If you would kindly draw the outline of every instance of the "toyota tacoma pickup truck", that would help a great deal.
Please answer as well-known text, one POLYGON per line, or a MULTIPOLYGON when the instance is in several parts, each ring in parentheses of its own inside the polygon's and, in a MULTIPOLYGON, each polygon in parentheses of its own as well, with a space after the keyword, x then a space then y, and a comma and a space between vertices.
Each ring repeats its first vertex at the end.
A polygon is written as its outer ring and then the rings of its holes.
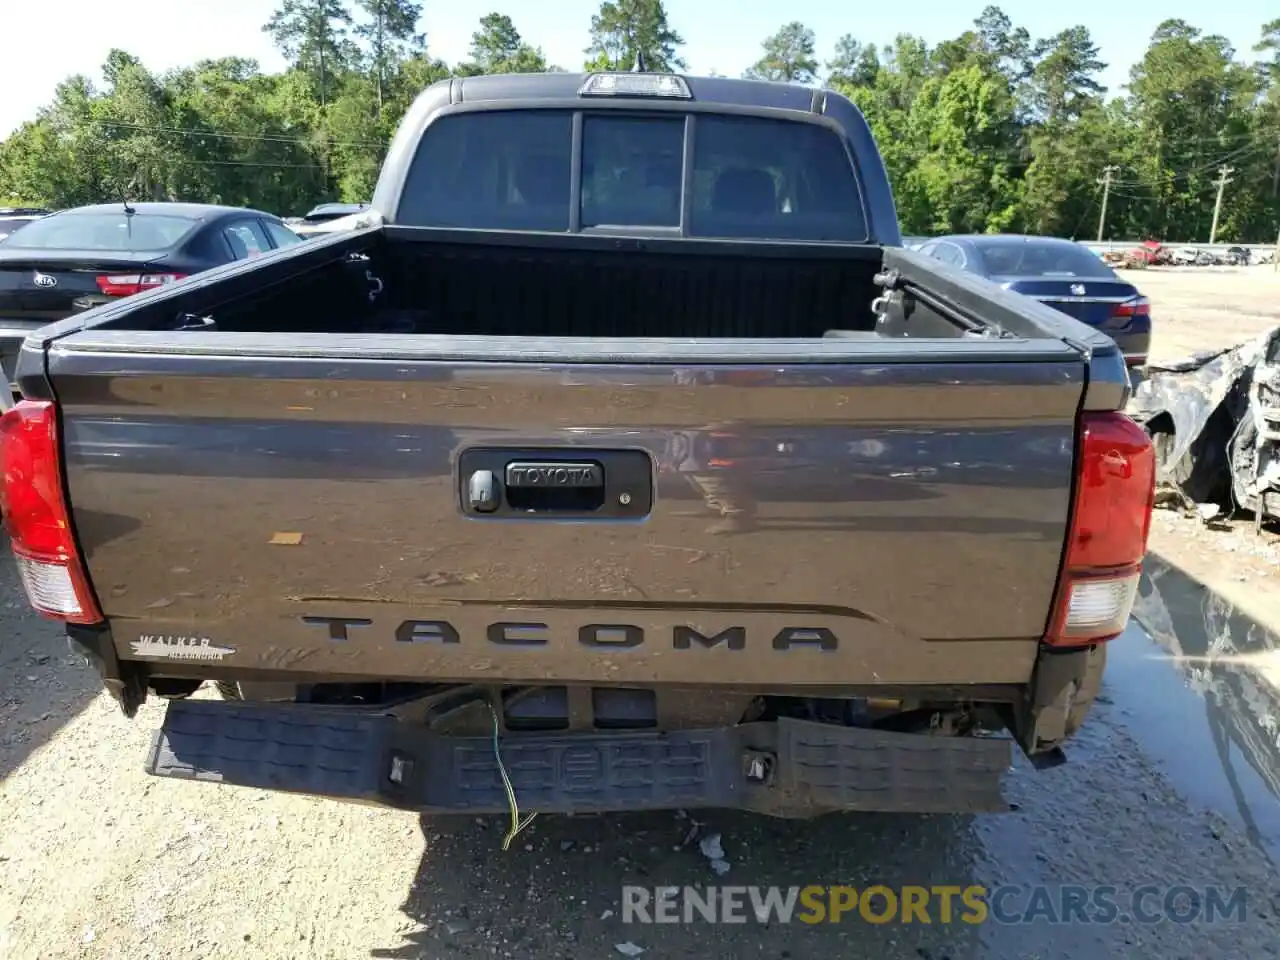
POLYGON ((169 700, 146 767, 152 774, 376 803, 428 813, 589 812, 717 806, 798 818, 833 811, 976 811, 1004 809, 1000 780, 1017 747, 1040 768, 1060 762, 1098 692, 1108 643, 1124 629, 1138 582, 1154 496, 1151 442, 1122 412, 1129 389, 1123 358, 1111 339, 1063 314, 903 248, 887 176, 864 116, 840 94, 793 85, 635 72, 453 78, 424 90, 394 135, 368 216, 355 229, 210 272, 54 323, 25 339, 16 369, 23 398, 0 419, 5 520, 28 597, 92 662, 128 717, 150 696, 169 700))

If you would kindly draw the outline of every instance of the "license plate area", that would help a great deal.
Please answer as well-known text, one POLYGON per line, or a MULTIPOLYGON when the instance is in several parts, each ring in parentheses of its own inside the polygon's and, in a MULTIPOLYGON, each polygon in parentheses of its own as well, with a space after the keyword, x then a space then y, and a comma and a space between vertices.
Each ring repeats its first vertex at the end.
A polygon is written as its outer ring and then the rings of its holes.
POLYGON ((458 489, 463 513, 476 518, 573 519, 636 519, 649 515, 653 505, 653 464, 649 454, 642 450, 477 447, 464 450, 458 457, 458 489))

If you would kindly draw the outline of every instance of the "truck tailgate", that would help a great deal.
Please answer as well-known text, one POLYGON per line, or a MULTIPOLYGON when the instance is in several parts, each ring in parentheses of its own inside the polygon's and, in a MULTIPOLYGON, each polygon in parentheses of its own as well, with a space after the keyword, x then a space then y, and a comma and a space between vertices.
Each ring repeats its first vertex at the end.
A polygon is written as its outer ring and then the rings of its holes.
POLYGON ((772 686, 1027 681, 1051 604, 1068 520, 1076 416, 1086 373, 1080 354, 1058 341, 831 342, 563 341, 514 349, 499 338, 400 338, 392 354, 382 339, 320 335, 288 341, 244 335, 85 331, 51 344, 47 366, 60 405, 69 499, 92 581, 122 659, 207 661, 242 669, 381 678, 772 686), (473 450, 525 462, 605 462, 615 451, 631 451, 629 507, 585 521, 548 508, 521 516, 471 512, 461 464, 473 450))

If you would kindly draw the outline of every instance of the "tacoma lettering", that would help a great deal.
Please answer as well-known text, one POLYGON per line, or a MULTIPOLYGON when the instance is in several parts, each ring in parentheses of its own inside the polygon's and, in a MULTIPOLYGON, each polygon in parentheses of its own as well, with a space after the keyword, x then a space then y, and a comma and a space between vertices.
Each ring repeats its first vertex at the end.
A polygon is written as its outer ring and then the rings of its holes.
POLYGON ((838 641, 833 632, 825 628, 785 627, 774 637, 772 645, 775 650, 786 650, 798 645, 805 645, 816 646, 825 651, 838 649, 838 641))
POLYGON ((645 634, 642 628, 632 625, 600 624, 590 624, 579 628, 578 635, 580 643, 586 646, 600 648, 631 648, 644 644, 645 634))
POLYGON ((306 624, 327 626, 330 640, 337 641, 346 641, 350 639, 348 629, 354 626, 371 626, 373 621, 363 618, 330 618, 303 616, 303 620, 306 624))
POLYGON ((444 621, 428 621, 406 620, 400 624, 396 632, 396 641, 404 643, 432 643, 455 644, 460 642, 459 634, 452 625, 444 621))
POLYGON ((678 626, 673 629, 673 649, 688 650, 695 641, 706 649, 724 643, 729 650, 741 650, 745 648, 746 640, 746 630, 742 627, 729 627, 709 637, 693 628, 685 626, 678 626))
MULTIPOLYGON (((642 627, 631 624, 591 623, 576 629, 578 644, 595 650, 630 649, 642 646, 653 640, 642 627)), ((719 648, 736 652, 747 649, 748 628, 734 625, 709 634, 688 625, 675 625, 669 633, 672 650, 682 650, 719 648)), ((551 642, 552 628, 544 622, 498 621, 485 625, 484 634, 487 643, 505 647, 546 647, 551 642)), ((833 631, 824 627, 786 627, 776 632, 769 643, 773 650, 785 652, 800 648, 833 651, 839 649, 839 639, 833 631)), ((395 629, 395 639, 402 643, 460 644, 463 640, 459 630, 449 622, 438 620, 405 620, 395 629)), ((371 626, 373 621, 363 618, 336 618, 303 616, 304 624, 324 628, 334 642, 349 641, 351 629, 371 626)), ((757 636, 757 645, 764 638, 757 636)))
POLYGON ((545 623, 529 622, 498 622, 489 625, 486 632, 489 642, 500 645, 519 646, 544 646, 548 642, 544 632, 549 628, 545 623))

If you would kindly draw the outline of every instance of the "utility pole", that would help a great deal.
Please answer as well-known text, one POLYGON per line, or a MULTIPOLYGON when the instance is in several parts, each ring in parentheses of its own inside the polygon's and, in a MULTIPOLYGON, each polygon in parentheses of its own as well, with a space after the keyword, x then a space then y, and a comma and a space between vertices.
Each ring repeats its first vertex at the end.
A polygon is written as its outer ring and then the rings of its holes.
POLYGON ((1228 166, 1221 166, 1219 170, 1219 178, 1215 182, 1218 187, 1209 239, 1210 244, 1215 243, 1221 205, 1225 188, 1231 181, 1230 176, 1235 170, 1228 166))
POLYGON ((1109 164, 1104 170, 1104 177, 1097 182, 1103 186, 1103 193, 1098 227, 1097 240, 1100 244, 1104 239, 1105 223, 1109 196, 1109 192, 1113 176, 1118 168, 1109 164))

